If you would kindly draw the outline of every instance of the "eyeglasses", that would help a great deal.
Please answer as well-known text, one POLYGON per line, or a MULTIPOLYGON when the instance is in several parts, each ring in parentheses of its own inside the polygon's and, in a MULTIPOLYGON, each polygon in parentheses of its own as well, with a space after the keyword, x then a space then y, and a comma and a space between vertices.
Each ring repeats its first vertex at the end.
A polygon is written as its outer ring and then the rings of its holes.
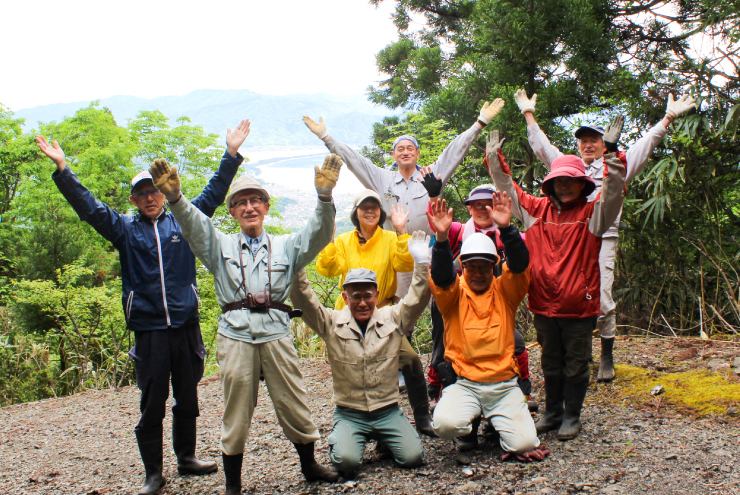
POLYGON ((349 299, 353 301, 358 303, 362 301, 369 302, 370 302, 375 295, 374 293, 370 292, 363 293, 365 294, 354 293, 350 295, 348 294, 349 299))
POLYGON ((246 209, 247 205, 249 204, 254 208, 261 206, 267 202, 263 197, 253 197, 251 198, 245 198, 237 201, 232 204, 232 208, 239 210, 246 209))
POLYGON ((155 189, 141 189, 132 193, 132 196, 137 199, 140 200, 146 199, 148 196, 157 197, 163 194, 159 190, 155 189))

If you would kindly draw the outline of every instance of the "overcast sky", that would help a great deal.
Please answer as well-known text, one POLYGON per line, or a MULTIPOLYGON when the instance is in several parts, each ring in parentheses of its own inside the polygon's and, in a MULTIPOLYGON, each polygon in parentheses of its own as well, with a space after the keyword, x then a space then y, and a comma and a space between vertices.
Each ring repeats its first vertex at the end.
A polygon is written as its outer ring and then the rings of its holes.
POLYGON ((216 0, 195 2, 160 0, 128 0, 124 2, 102 2, 98 0, 37 1, 3 0, 1 8, 0 46, 4 46, 0 84, 0 102, 13 110, 47 104, 97 99, 118 95, 131 95, 148 98, 167 95, 181 95, 197 89, 247 89, 263 94, 326 93, 359 94, 380 78, 375 66, 375 53, 398 38, 390 17, 396 1, 385 0, 377 10, 366 0, 216 0))

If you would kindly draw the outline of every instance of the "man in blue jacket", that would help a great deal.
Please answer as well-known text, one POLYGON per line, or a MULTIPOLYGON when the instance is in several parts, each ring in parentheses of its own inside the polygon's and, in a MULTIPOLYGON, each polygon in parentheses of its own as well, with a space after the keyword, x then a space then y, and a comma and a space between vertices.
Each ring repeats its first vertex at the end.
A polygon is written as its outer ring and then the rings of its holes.
MULTIPOLYGON (((65 154, 55 140, 52 147, 43 136, 37 136, 38 147, 58 166, 52 177, 59 189, 78 215, 118 249, 120 258, 124 309, 128 328, 135 332, 135 346, 129 353, 134 360, 138 386, 142 392, 140 408, 142 415, 135 432, 146 475, 145 484, 138 493, 142 495, 156 494, 166 483, 163 473, 163 423, 171 378, 175 404, 173 408, 173 446, 178 462, 178 473, 201 475, 217 471, 217 463, 200 461, 195 457, 196 437, 196 419, 199 415, 197 385, 203 375, 205 352, 199 324, 195 258, 174 216, 163 207, 165 198, 154 186, 149 172, 142 172, 132 179, 130 202, 140 210, 134 216, 118 213, 94 197, 66 164, 65 154)), ((244 119, 234 131, 227 130, 227 149, 220 166, 202 193, 191 202, 210 218, 223 201, 243 159, 237 151, 249 134, 250 122, 244 119)))

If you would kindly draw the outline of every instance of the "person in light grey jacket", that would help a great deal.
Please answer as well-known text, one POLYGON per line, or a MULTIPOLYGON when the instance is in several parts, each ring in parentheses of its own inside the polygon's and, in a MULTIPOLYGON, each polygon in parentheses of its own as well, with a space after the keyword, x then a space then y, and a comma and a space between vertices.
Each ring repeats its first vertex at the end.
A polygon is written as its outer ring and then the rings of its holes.
MULTIPOLYGON (((603 236, 599 259, 601 278, 601 313, 597 321, 602 347, 599 371, 596 379, 601 382, 609 382, 614 378, 613 355, 613 348, 616 329, 616 304, 613 299, 612 292, 619 224, 621 212, 612 226, 603 236)), ((596 189, 588 196, 588 201, 594 201, 601 190, 604 173, 604 154, 614 150, 607 150, 605 134, 613 134, 616 138, 611 141, 617 143, 624 121, 619 115, 612 124, 605 129, 597 125, 583 125, 575 131, 579 153, 586 166, 586 174, 595 181, 596 189)), ((636 177, 646 165, 653 150, 663 139, 671 122, 681 115, 695 106, 694 98, 684 94, 676 101, 670 93, 665 116, 661 122, 651 128, 626 151, 627 168, 626 173, 626 183, 636 177)), ((549 170, 552 162, 564 154, 552 144, 536 122, 534 115, 537 94, 528 99, 525 90, 519 89, 515 94, 515 99, 528 124, 528 140, 535 154, 549 170)))
POLYGON ((270 205, 269 193, 254 179, 245 176, 235 182, 226 201, 230 213, 239 223, 242 232, 228 235, 217 230, 212 221, 181 195, 179 178, 175 167, 170 168, 164 160, 156 160, 150 169, 155 185, 165 196, 193 252, 213 276, 217 299, 223 311, 219 319, 217 352, 224 397, 221 443, 226 481, 226 495, 241 494, 241 471, 244 448, 257 398, 261 369, 280 424, 299 454, 302 472, 307 481, 337 481, 337 469, 317 464, 314 457, 314 442, 320 438, 306 403, 306 394, 288 321, 297 314, 284 302, 288 297, 293 275, 312 261, 331 239, 335 216, 332 194, 342 163, 338 155, 327 156, 322 169, 316 168, 317 208, 307 224, 299 233, 273 236, 264 231, 263 222, 270 205))
MULTIPOLYGON (((310 130, 325 143, 330 152, 339 155, 350 170, 365 187, 378 193, 381 197, 383 210, 387 212, 400 205, 409 213, 406 222, 406 232, 423 231, 429 235, 434 234, 428 224, 426 213, 429 195, 424 186, 419 164, 420 152, 419 144, 413 136, 401 135, 394 141, 392 155, 395 162, 390 170, 380 168, 346 144, 341 143, 328 134, 322 117, 317 123, 305 115, 302 120, 310 130)), ((475 124, 452 140, 431 166, 434 177, 441 176, 440 191, 449 180, 487 124, 496 116, 504 105, 504 101, 499 98, 490 103, 486 101, 475 124)), ((402 344, 399 365, 403 374, 417 429, 421 433, 430 436, 436 436, 431 426, 431 418, 423 370, 420 359, 407 340, 402 344)), ((396 299, 404 297, 408 291, 413 272, 398 273, 396 299)), ((389 216, 382 228, 394 230, 389 216)))

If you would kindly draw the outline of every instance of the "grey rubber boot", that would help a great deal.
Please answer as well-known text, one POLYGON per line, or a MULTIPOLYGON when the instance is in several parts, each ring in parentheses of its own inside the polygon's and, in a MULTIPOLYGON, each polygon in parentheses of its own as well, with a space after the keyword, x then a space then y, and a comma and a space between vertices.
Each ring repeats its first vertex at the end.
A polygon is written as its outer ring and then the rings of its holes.
POLYGON ((241 495, 242 491, 241 480, 241 474, 243 458, 243 453, 232 455, 227 455, 222 453, 222 457, 225 480, 225 495, 241 495))
POLYGON ((153 428, 144 428, 135 430, 138 445, 140 453, 145 469, 145 482, 141 489, 138 491, 138 495, 155 495, 165 486, 166 480, 163 475, 163 431, 161 426, 153 428))
POLYGON ((317 481, 336 482, 339 477, 339 471, 333 466, 322 466, 316 462, 314 454, 314 442, 307 444, 303 444, 293 443, 299 455, 302 473, 308 482, 317 481))
POLYGON ((173 416, 173 448, 177 457, 177 465, 178 473, 182 475, 188 474, 195 475, 202 475, 212 473, 217 471, 217 463, 212 461, 202 461, 196 458, 195 454, 196 442, 196 422, 197 418, 180 418, 173 416))
POLYGON ((601 338, 601 354, 598 374, 597 375, 597 382, 611 382, 614 378, 614 369, 613 354, 614 338, 601 338))
POLYGON ((588 387, 590 381, 574 382, 566 380, 563 387, 565 406, 565 410, 562 422, 557 434, 558 440, 565 441, 573 439, 579 434, 582 426, 580 418, 582 408, 588 387))
POLYGON ((560 428, 563 418, 564 380, 560 377, 552 377, 544 376, 546 397, 545 400, 545 412, 541 418, 535 424, 538 435, 560 428))
POLYGON ((423 372, 417 375, 414 374, 411 366, 406 366, 401 370, 405 380, 409 404, 413 412, 416 430, 420 433, 430 437, 436 437, 432 427, 432 419, 429 406, 426 383, 423 372))

